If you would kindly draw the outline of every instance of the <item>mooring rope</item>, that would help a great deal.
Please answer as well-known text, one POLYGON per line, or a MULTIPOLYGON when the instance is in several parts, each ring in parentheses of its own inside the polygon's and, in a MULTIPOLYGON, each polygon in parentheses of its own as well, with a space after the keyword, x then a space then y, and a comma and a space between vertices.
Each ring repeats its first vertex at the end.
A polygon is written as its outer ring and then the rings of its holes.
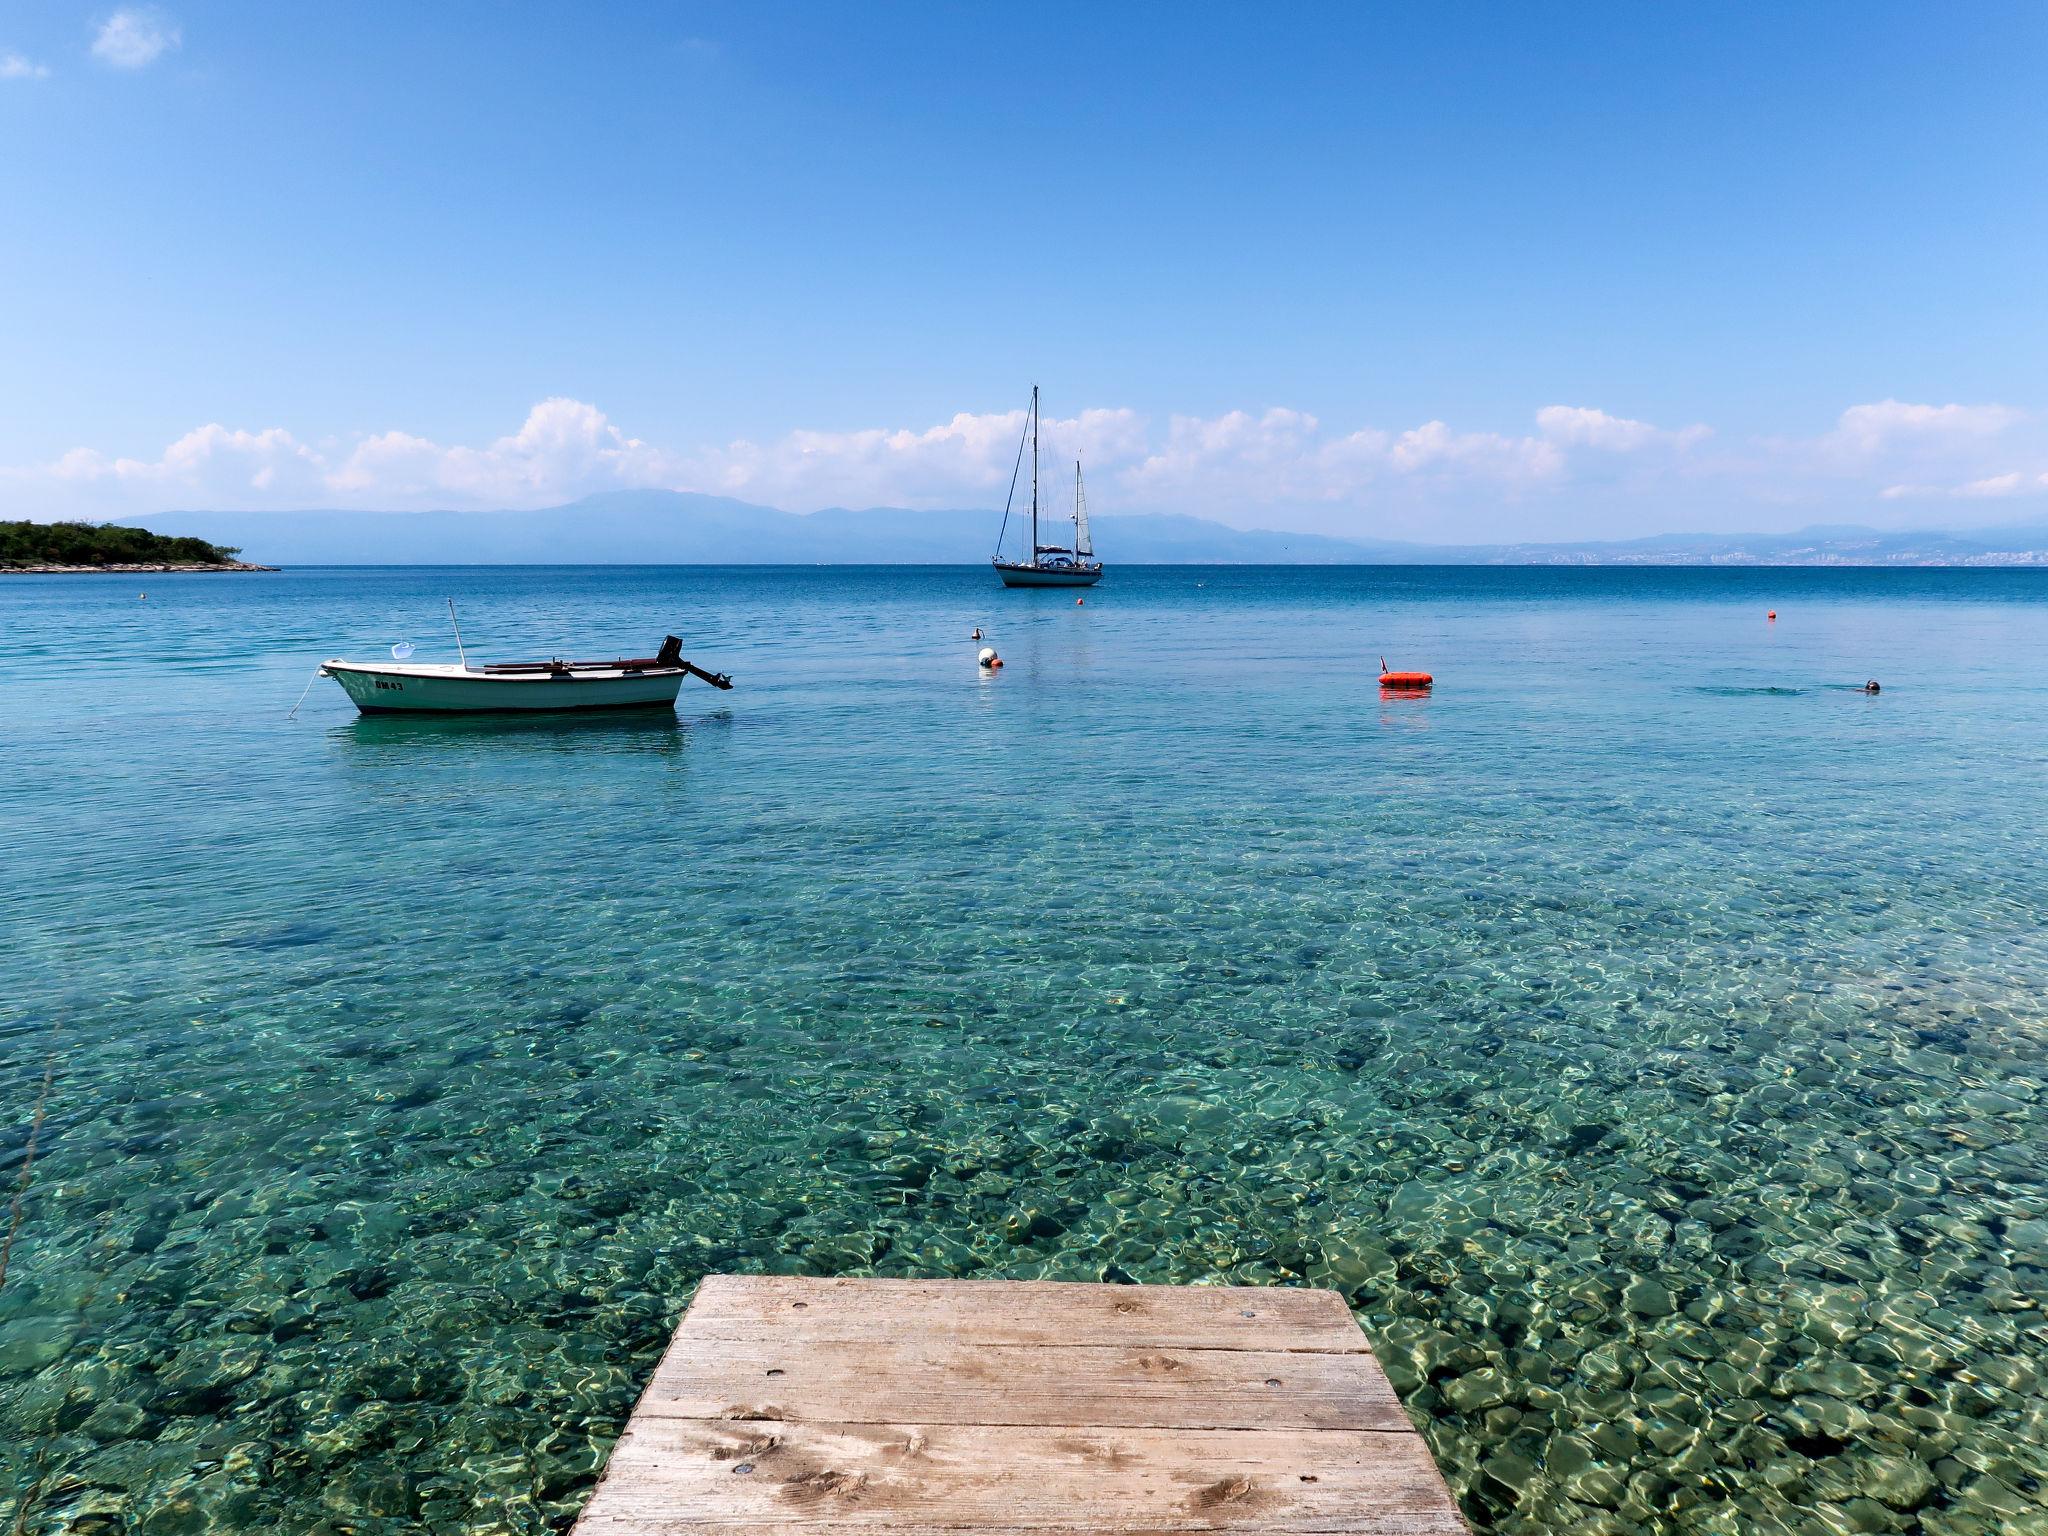
POLYGON ((294 719, 310 691, 321 675, 321 671, 317 668, 297 701, 287 716, 288 720, 294 719))

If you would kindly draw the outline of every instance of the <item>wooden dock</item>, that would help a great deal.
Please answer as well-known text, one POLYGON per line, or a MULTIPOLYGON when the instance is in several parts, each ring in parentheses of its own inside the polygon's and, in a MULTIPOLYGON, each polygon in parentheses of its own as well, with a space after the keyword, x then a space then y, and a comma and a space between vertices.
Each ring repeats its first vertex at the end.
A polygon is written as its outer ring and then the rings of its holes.
POLYGON ((703 1281, 575 1529, 578 1536, 684 1536, 697 1532, 822 1536, 858 1531, 1051 1536, 1055 1533, 1307 1532, 1389 1536, 1464 1536, 1466 1529, 1422 1439, 1411 1426, 1344 1302, 1335 1292, 1293 1289, 711 1276, 703 1281))

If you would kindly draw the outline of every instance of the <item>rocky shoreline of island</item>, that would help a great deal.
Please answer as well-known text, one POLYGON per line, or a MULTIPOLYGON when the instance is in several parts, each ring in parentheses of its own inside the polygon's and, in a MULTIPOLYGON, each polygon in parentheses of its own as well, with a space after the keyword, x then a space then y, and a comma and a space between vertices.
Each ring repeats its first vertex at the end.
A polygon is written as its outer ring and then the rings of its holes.
POLYGON ((44 563, 22 564, 0 564, 0 575, 17 574, 163 574, 193 572, 277 572, 279 567, 236 561, 213 562, 160 562, 85 564, 44 563))
POLYGON ((241 549, 189 536, 165 536, 134 526, 71 521, 40 523, 25 521, 0 521, 0 574, 168 574, 186 572, 265 572, 279 569, 240 560, 241 549))

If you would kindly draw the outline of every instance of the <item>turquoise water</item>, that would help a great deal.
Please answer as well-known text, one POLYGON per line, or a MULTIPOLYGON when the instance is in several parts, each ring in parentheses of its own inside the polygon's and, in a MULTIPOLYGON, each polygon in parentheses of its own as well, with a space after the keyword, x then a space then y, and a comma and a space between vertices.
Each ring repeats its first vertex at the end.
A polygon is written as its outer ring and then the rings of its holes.
POLYGON ((0 1298, 0 1523, 16 1532, 542 1532, 569 1522, 698 1276, 712 1270, 1325 1284, 1345 1290, 1476 1523, 1494 1532, 2048 1531, 2048 859, 2048 574, 1975 572, 1121 569, 1089 596, 995 591, 986 572, 818 570, 313 571, 261 577, 6 578, 0 589, 0 792, 6 812, 0 977, 1 1190, 22 1192, 0 1298), (434 658, 451 592, 476 655, 645 653, 670 628, 738 688, 686 690, 676 719, 516 724, 357 719, 330 682, 286 719, 317 658, 413 641, 434 658), (1439 675, 1434 697, 1382 701, 1371 679, 1380 655, 1439 675), (1010 662, 993 678, 973 666, 977 622, 1010 662))

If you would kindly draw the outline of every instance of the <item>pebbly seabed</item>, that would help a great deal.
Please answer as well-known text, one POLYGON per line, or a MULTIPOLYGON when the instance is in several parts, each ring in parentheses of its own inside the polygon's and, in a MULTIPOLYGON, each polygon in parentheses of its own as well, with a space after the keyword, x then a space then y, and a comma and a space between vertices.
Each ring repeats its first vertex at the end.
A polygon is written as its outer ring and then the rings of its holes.
POLYGON ((10 834, 0 905, 0 1179, 24 1192, 0 1290, 0 1521, 28 1532, 541 1531, 567 1527, 698 1277, 715 1270, 1334 1285, 1348 1296, 1478 1529, 1494 1532, 2016 1532, 2048 1527, 2048 869, 2038 855, 2048 731, 2048 576, 2027 572, 1115 569, 1083 609, 964 570, 562 570, 289 571, 256 584, 8 583, 0 776, 10 834), (676 719, 517 723, 363 720, 326 684, 284 718, 319 658, 415 642, 430 660, 452 594, 473 655, 616 653, 673 630, 738 686, 686 696, 676 719), (1380 698, 1379 655, 1437 675, 1429 698, 1380 698), (1009 664, 992 678, 973 665, 979 626, 1009 664))

